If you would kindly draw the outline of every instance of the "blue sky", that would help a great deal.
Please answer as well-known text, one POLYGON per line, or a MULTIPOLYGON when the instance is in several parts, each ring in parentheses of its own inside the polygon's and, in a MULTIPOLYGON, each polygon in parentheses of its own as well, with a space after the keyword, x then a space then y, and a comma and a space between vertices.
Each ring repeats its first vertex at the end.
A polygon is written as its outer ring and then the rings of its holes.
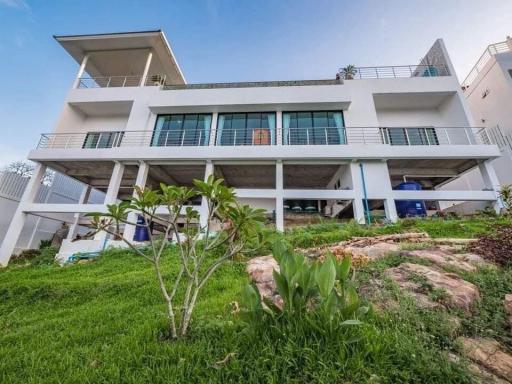
POLYGON ((165 31, 188 82, 209 82, 331 78, 339 67, 351 64, 362 66, 416 64, 437 37, 444 39, 460 80, 464 77, 488 44, 504 40, 507 34, 512 35, 512 0, 387 0, 383 1, 273 0, 166 0, 125 1, 103 0, 0 0, 0 163, 0 167, 13 160, 23 159, 36 144, 40 133, 52 131, 66 94, 79 67, 53 39, 52 35, 144 30, 161 28, 165 31))

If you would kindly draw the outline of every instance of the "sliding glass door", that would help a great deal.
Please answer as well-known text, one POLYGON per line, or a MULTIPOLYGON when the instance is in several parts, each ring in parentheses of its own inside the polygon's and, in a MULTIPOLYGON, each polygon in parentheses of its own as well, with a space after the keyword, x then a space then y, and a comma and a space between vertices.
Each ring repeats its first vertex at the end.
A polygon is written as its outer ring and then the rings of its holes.
POLYGON ((275 113, 269 113, 264 112, 260 113, 221 113, 218 117, 216 144, 228 146, 239 145, 271 145, 275 144, 275 113))
POLYGON ((316 111, 314 112, 283 112, 283 144, 288 145, 327 145, 346 144, 346 138, 343 115, 342 111, 316 111))
POLYGON ((171 115, 159 115, 157 119, 151 143, 152 146, 199 146, 208 145, 211 125, 211 114, 173 114, 171 115))

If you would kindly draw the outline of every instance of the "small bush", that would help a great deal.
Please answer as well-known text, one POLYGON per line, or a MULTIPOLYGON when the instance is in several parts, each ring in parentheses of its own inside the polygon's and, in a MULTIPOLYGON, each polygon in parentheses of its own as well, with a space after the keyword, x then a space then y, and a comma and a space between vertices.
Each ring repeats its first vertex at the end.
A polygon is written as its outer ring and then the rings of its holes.
POLYGON ((48 240, 41 240, 39 245, 39 249, 41 250, 45 248, 50 247, 52 244, 52 240, 50 239, 46 239, 48 240))
POLYGON ((497 225, 491 233, 479 237, 477 241, 468 246, 469 250, 478 254, 488 260, 501 266, 506 266, 512 262, 512 225, 497 225))

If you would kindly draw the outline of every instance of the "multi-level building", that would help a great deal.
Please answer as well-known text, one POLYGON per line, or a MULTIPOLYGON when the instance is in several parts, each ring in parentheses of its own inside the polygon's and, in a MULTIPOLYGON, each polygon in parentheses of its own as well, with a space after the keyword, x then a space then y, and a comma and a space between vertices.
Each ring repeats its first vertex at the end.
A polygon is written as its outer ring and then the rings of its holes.
MULTIPOLYGON (((81 66, 53 131, 44 135, 27 157, 38 164, 0 249, 0 263, 6 265, 27 214, 49 214, 67 217, 73 226, 68 239, 73 238, 76 226, 84 223, 80 215, 92 211, 104 211, 108 204, 132 195, 134 185, 157 187, 161 183, 188 185, 211 174, 218 175, 234 188, 241 202, 266 208, 279 231, 284 229, 286 212, 306 212, 319 210, 331 216, 352 216, 360 223, 365 223, 372 209, 383 209, 388 220, 397 220, 396 201, 413 200, 433 202, 446 201, 486 201, 498 207, 497 178, 489 162, 500 155, 498 147, 491 144, 473 124, 462 92, 442 40, 437 40, 419 64, 383 67, 361 67, 339 79, 234 83, 187 84, 162 30, 144 32, 54 37, 81 66), (79 204, 44 204, 33 201, 46 166, 84 182, 84 189, 79 204), (438 188, 470 169, 478 169, 487 183, 484 189, 446 191, 438 188), (87 195, 91 187, 106 192, 104 204, 87 204, 87 195), (422 190, 395 190, 403 180, 421 182, 422 190)), ((94 240, 64 241, 61 253, 101 249, 106 239, 98 234, 94 240)), ((193 202, 204 220, 206 207, 199 201, 193 202)), ((128 225, 124 230, 124 237, 133 238, 134 228, 128 225)))
POLYGON ((512 184, 512 53, 512 38, 508 36, 505 41, 489 45, 474 66, 462 84, 464 94, 474 118, 477 124, 487 128, 489 139, 499 146, 503 156, 493 161, 499 181, 504 184, 512 184))

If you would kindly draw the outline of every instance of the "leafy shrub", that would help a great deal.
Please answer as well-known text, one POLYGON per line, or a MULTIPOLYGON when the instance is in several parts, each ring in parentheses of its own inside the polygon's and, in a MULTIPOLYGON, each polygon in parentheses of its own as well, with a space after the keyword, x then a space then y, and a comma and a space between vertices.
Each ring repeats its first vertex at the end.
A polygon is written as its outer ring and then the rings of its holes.
POLYGON ((468 247, 469 250, 478 254, 492 262, 502 266, 506 266, 512 262, 512 225, 496 225, 491 233, 480 236, 476 242, 471 243, 468 247))
POLYGON ((52 241, 51 239, 45 240, 44 239, 40 241, 39 248, 40 250, 44 248, 50 247, 52 243, 52 241))
POLYGON ((295 321, 303 319, 316 329, 331 334, 337 331, 344 326, 361 324, 360 318, 368 312, 369 307, 361 305, 357 292, 349 276, 351 265, 351 257, 345 257, 340 263, 330 254, 323 263, 318 262, 312 263, 301 254, 295 253, 287 243, 282 241, 274 243, 273 254, 279 265, 280 271, 274 271, 273 274, 278 292, 283 301, 282 307, 265 298, 262 301, 256 288, 252 284, 245 287, 244 295, 250 318, 257 320, 266 315, 276 320, 282 319, 295 321))
POLYGON ((41 250, 33 249, 25 250, 12 260, 14 264, 27 264, 35 266, 44 265, 50 265, 54 264, 55 260, 55 256, 58 252, 58 248, 50 246, 40 249, 41 250))

